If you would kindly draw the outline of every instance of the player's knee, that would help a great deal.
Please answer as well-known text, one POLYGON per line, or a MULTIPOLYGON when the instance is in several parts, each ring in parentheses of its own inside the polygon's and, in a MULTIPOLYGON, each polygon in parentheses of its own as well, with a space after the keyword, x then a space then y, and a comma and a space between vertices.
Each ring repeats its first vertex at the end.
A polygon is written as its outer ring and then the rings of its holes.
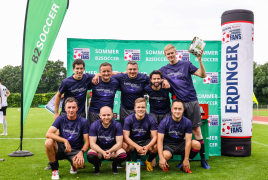
POLYGON ((122 148, 121 148, 117 150, 116 154, 126 153, 126 151, 122 148))
POLYGON ((201 145, 200 142, 196 141, 197 140, 192 140, 192 149, 200 150, 201 149, 201 145))
POLYGON ((171 159, 172 155, 169 151, 163 151, 163 157, 167 160, 171 159))
POLYGON ((49 149, 49 148, 53 148, 54 144, 54 141, 51 139, 47 139, 45 142, 45 147, 49 149))

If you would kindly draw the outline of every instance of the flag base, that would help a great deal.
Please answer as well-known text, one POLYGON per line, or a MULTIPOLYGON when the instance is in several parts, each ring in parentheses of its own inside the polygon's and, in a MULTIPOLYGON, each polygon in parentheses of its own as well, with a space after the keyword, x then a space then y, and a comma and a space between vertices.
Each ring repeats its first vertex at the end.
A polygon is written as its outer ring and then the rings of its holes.
POLYGON ((13 151, 13 152, 9 154, 9 156, 14 157, 22 157, 31 156, 34 154, 29 151, 25 150, 21 150, 19 151, 13 151))
POLYGON ((221 138, 221 155, 228 156, 241 156, 239 157, 250 156, 251 154, 251 138, 221 138))

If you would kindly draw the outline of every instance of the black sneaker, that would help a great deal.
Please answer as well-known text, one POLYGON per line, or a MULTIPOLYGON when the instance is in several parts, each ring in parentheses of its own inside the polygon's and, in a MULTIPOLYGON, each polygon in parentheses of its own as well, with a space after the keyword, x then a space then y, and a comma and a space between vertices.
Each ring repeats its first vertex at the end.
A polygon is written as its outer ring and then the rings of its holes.
MULTIPOLYGON (((112 162, 112 168, 113 174, 118 174, 119 173, 117 169, 118 165, 119 164, 115 164, 115 166, 112 162)), ((121 165, 121 164, 120 163, 120 165, 121 165)))
POLYGON ((117 163, 117 168, 123 168, 123 166, 119 163, 118 165, 117 163))

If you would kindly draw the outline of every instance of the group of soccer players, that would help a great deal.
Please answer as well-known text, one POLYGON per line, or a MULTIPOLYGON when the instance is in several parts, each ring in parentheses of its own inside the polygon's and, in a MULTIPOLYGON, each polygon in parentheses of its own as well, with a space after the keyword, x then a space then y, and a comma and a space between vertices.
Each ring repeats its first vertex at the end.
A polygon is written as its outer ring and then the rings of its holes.
POLYGON ((84 153, 88 150, 87 155, 87 159, 95 168, 95 174, 99 174, 102 160, 112 160, 112 170, 114 174, 118 173, 117 168, 122 162, 131 160, 131 151, 139 156, 149 154, 148 158, 145 162, 147 171, 153 171, 152 161, 159 155, 159 166, 164 171, 169 171, 168 161, 175 155, 182 155, 182 162, 177 166, 186 172, 191 173, 189 163, 196 155, 199 151, 201 159, 201 166, 207 169, 211 169, 205 158, 205 154, 204 143, 200 127, 202 125, 200 109, 195 89, 194 88, 191 75, 195 75, 203 78, 207 75, 201 59, 203 51, 200 51, 201 56, 197 58, 200 65, 200 70, 188 61, 178 61, 176 58, 176 48, 172 45, 167 45, 164 49, 165 56, 170 63, 158 70, 154 70, 149 76, 139 73, 138 64, 134 61, 128 61, 126 72, 113 74, 112 69, 112 65, 108 63, 102 63, 99 69, 99 73, 95 75, 88 74, 84 74, 85 68, 85 64, 83 60, 77 58, 73 63, 73 75, 63 80, 56 95, 55 104, 55 121, 49 129, 46 136, 48 138, 45 143, 46 151, 52 171, 52 179, 59 179, 58 160, 67 159, 71 162, 71 174, 77 173, 77 168, 84 168, 84 153), (117 90, 121 90, 120 119, 120 123, 114 120, 113 115, 113 108, 115 95, 117 90), (86 115, 86 110, 85 106, 87 90, 92 90, 92 94, 91 103, 88 112, 88 120, 85 119, 86 115), (150 110, 150 114, 147 114, 147 103, 144 97, 145 93, 149 95, 150 110), (64 93, 64 102, 60 115, 58 112, 59 102, 64 93), (172 94, 173 100, 172 104, 170 104, 169 92, 172 94), (192 140, 192 132, 195 137, 196 140, 192 140))

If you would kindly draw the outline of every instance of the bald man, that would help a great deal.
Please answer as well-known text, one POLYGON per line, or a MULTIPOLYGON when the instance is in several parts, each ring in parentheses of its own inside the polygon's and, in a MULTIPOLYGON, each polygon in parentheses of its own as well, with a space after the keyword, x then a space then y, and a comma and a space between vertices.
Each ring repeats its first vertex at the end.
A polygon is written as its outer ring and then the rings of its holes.
POLYGON ((90 145, 91 149, 88 151, 87 158, 89 162, 95 166, 95 173, 96 175, 100 174, 100 161, 107 160, 113 161, 112 166, 112 170, 114 174, 118 174, 117 168, 117 164, 125 161, 126 157, 126 151, 122 148, 123 138, 123 132, 121 124, 117 122, 113 119, 113 113, 111 107, 105 106, 100 109, 100 115, 99 113, 100 119, 92 123, 89 133, 90 145))

